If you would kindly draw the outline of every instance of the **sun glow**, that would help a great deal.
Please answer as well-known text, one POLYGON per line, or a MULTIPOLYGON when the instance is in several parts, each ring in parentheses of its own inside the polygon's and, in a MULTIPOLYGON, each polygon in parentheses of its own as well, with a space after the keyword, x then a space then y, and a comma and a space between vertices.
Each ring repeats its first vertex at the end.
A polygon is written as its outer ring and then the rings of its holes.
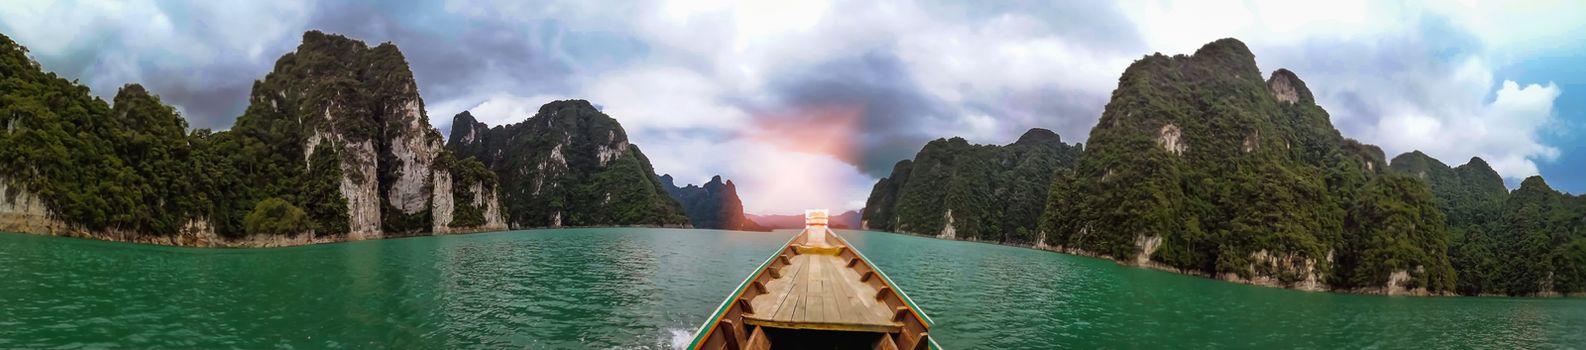
POLYGON ((867 183, 871 180, 853 165, 858 156, 855 140, 858 136, 858 125, 864 108, 853 106, 820 106, 800 109, 797 114, 762 116, 755 125, 737 136, 748 147, 734 151, 738 158, 733 166, 740 179, 746 211, 757 213, 796 213, 803 208, 820 207, 833 208, 839 212, 860 208, 869 188, 853 188, 856 183, 867 183))

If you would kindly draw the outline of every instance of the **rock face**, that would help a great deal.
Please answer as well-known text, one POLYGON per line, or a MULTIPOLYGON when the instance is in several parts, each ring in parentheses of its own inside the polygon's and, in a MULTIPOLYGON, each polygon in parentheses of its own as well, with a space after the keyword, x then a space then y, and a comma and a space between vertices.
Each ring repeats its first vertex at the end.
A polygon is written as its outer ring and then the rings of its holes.
POLYGON ((660 176, 660 181, 668 194, 682 206, 689 219, 690 224, 696 228, 750 231, 770 231, 748 218, 743 214, 743 205, 737 193, 735 184, 729 180, 724 183, 720 176, 715 176, 708 182, 701 186, 690 184, 679 188, 669 174, 660 176))
POLYGON ((913 159, 897 162, 890 176, 877 181, 866 203, 861 222, 866 229, 926 234, 952 238, 1030 244, 1038 241, 1037 222, 1043 211, 1054 172, 1074 166, 1084 146, 1064 144, 1057 134, 1045 129, 1030 129, 1014 143, 1004 146, 970 144, 962 138, 940 139, 928 143, 913 159))
POLYGON ((9 179, 0 176, 0 231, 15 232, 27 232, 53 234, 59 232, 63 232, 68 229, 68 225, 55 218, 39 197, 29 191, 13 187, 9 179))
POLYGON ((1274 71, 1267 84, 1275 99, 1281 102, 1293 104, 1314 104, 1314 98, 1303 82, 1293 72, 1286 69, 1280 69, 1274 71))
POLYGON ((659 226, 688 226, 688 220, 681 206, 669 196, 646 158, 637 146, 629 143, 625 132, 617 121, 601 112, 585 100, 553 101, 541 107, 535 115, 520 123, 502 126, 490 127, 479 122, 466 112, 456 115, 447 148, 461 157, 473 157, 496 174, 500 182, 506 222, 512 228, 579 226, 611 226, 634 225, 659 226))
POLYGON ((1191 55, 1151 55, 1134 62, 1124 73, 1089 140, 1089 144, 1072 173, 1058 172, 1041 225, 1045 244, 1056 249, 1109 257, 1123 262, 1249 283, 1313 290, 1336 289, 1419 289, 1445 293, 1453 288, 1442 213, 1433 205, 1429 189, 1417 179, 1377 171, 1384 158, 1379 148, 1344 139, 1295 73, 1279 69, 1264 81, 1249 49, 1238 40, 1224 39, 1207 44, 1191 55), (1395 280, 1394 271, 1410 271, 1395 280), (1397 241, 1412 243, 1385 245, 1397 241))
POLYGON ((328 144, 341 160, 340 193, 345 199, 350 239, 376 238, 387 235, 408 235, 435 231, 437 227, 450 227, 450 220, 436 221, 432 211, 451 204, 449 187, 438 192, 435 179, 437 173, 449 174, 453 169, 437 169, 435 161, 443 152, 441 134, 430 126, 416 83, 400 50, 388 43, 371 48, 359 41, 340 36, 313 31, 306 33, 298 50, 279 59, 273 72, 255 85, 249 113, 238 121, 244 131, 258 124, 295 124, 301 129, 303 159, 310 159, 320 144, 328 144))
POLYGON ((455 160, 447 150, 436 159, 433 173, 432 210, 434 220, 430 231, 439 234, 481 231, 494 231, 508 229, 501 212, 501 207, 495 175, 474 159, 455 160))

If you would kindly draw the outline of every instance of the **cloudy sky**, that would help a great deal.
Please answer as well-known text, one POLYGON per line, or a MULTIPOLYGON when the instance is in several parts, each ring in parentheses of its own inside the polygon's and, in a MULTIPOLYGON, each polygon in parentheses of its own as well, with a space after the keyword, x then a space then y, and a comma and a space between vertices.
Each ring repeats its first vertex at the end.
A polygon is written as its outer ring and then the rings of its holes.
POLYGON ((660 171, 697 184, 718 173, 736 182, 749 212, 792 213, 805 208, 857 209, 876 179, 932 138, 961 136, 977 143, 1006 144, 1031 127, 1051 128, 1069 142, 1085 141, 1125 66, 1144 55, 1190 53, 1204 43, 1227 36, 1241 39, 1253 50, 1264 73, 1287 67, 1304 79, 1345 135, 1382 146, 1391 156, 1418 148, 1454 166, 1476 155, 1488 160, 1513 185, 1526 176, 1542 174, 1559 190, 1586 193, 1586 14, 1586 1, 1292 1, 1094 2, 1090 1, 918 2, 884 0, 761 2, 698 0, 658 1, 217 1, 133 1, 10 1, 0 9, 0 32, 25 45, 45 68, 86 84, 106 99, 123 83, 141 83, 178 108, 194 127, 227 129, 244 108, 251 83, 268 72, 277 57, 294 49, 304 31, 317 28, 374 43, 394 41, 410 61, 433 124, 445 133, 454 114, 466 110, 491 125, 519 122, 551 99, 588 98, 622 123, 660 171))

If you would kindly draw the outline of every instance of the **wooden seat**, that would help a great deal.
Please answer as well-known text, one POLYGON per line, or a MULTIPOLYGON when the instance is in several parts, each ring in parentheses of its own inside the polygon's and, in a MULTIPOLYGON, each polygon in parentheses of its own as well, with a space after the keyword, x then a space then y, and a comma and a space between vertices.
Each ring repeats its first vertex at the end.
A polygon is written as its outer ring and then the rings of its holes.
POLYGON ((781 268, 780 278, 773 279, 765 285, 767 293, 754 297, 750 302, 752 312, 744 315, 745 324, 780 328, 880 332, 898 332, 903 324, 894 319, 894 310, 874 297, 879 291, 874 287, 861 281, 861 275, 849 267, 848 261, 836 255, 820 254, 800 254, 790 258, 791 264, 781 268))

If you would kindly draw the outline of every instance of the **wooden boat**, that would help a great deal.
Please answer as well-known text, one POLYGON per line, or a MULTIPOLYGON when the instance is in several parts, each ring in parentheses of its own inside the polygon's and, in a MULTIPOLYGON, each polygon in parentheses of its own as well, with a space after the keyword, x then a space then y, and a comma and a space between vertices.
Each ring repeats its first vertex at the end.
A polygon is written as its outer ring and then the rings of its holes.
POLYGON ((693 349, 796 349, 811 348, 834 349, 940 349, 928 333, 932 323, 929 317, 865 257, 827 227, 827 212, 823 210, 806 210, 806 228, 770 257, 733 292, 701 327, 689 347, 693 349))

